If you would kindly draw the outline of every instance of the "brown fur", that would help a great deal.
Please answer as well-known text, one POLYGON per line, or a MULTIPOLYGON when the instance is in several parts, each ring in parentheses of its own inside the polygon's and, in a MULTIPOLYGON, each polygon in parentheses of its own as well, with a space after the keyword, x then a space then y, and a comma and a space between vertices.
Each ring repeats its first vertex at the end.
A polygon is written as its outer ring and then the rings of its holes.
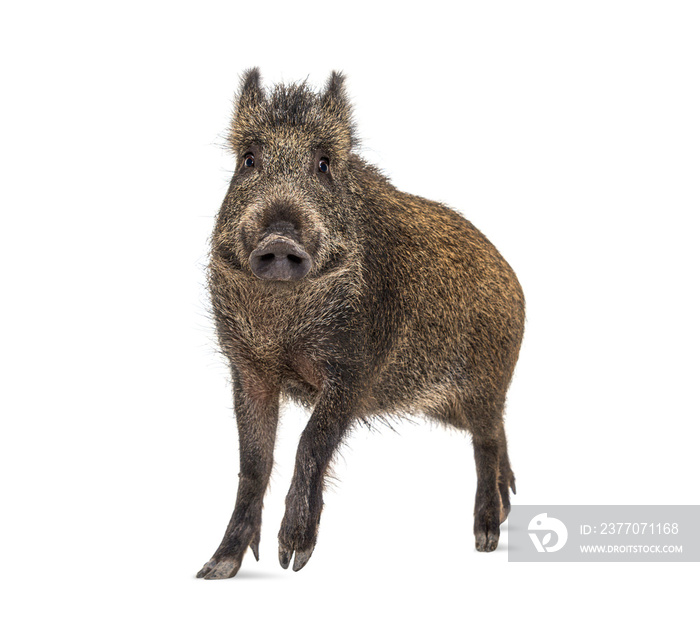
POLYGON ((263 497, 271 471, 280 396, 290 398, 314 409, 299 445, 293 479, 279 536, 281 564, 286 568, 294 555, 294 570, 304 567, 314 548, 322 504, 323 481, 336 448, 356 421, 397 413, 419 413, 472 433, 478 480, 474 528, 477 550, 492 551, 498 543, 499 526, 510 510, 509 488, 516 489, 507 453, 503 416, 506 393, 514 370, 523 333, 524 297, 514 272, 490 242, 469 222, 447 206, 398 191, 386 178, 352 151, 357 143, 341 74, 333 73, 323 93, 317 95, 304 84, 279 85, 269 92, 263 91, 256 68, 244 74, 231 128, 230 145, 239 161, 214 229, 210 268, 211 300, 221 348, 231 363, 240 447, 240 480, 236 508, 219 550, 197 576, 223 578, 235 575, 248 545, 257 553, 263 497), (313 261, 310 270, 301 280, 262 280, 251 270, 250 253, 268 243, 272 235, 306 251, 313 261), (320 157, 329 162, 329 172, 318 171, 320 157), (246 155, 253 154, 254 166, 246 166, 246 155))

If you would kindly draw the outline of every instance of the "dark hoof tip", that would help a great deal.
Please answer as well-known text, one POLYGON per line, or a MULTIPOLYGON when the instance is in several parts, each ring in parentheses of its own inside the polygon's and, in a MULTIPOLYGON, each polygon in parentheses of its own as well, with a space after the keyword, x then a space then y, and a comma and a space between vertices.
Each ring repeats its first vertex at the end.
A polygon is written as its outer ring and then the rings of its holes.
POLYGON ((490 531, 488 533, 481 531, 475 534, 475 547, 478 552, 492 552, 497 548, 499 539, 499 533, 490 531))
POLYGON ((296 551, 294 559, 293 571, 297 572, 305 566, 309 560, 313 552, 313 549, 303 551, 296 551))
POLYGON ((204 566, 197 574, 197 578, 202 578, 206 580, 226 579, 235 576, 239 569, 241 564, 240 560, 231 557, 218 560, 212 560, 206 564, 204 566))
POLYGON ((279 553, 279 562, 283 569, 288 569, 291 559, 291 551, 286 549, 280 548, 279 553))

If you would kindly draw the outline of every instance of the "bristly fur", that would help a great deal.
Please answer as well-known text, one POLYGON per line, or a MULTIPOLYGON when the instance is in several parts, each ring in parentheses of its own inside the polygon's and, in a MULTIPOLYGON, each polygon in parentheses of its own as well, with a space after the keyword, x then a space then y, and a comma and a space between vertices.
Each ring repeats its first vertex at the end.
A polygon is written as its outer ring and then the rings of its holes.
POLYGON ((314 93, 305 82, 263 90, 258 69, 250 69, 242 79, 228 138, 238 162, 213 233, 209 278, 212 306, 221 348, 230 363, 240 447, 240 478, 236 507, 219 549, 198 575, 210 579, 234 576, 249 545, 257 558, 263 500, 272 467, 280 398, 288 397, 314 410, 300 440, 292 482, 279 535, 280 562, 285 569, 294 557, 295 571, 307 563, 316 543, 324 483, 334 456, 354 424, 406 414, 418 415, 471 433, 478 479, 474 519, 476 549, 492 552, 510 507, 509 489, 515 490, 515 479, 509 463, 503 419, 506 394, 518 357, 524 326, 525 301, 516 275, 496 249, 470 222, 445 205, 401 192, 353 151, 358 143, 342 74, 333 72, 321 93, 314 93), (279 271, 265 272, 271 264, 279 271))
POLYGON ((278 84, 267 94, 261 86, 259 70, 253 67, 244 74, 229 133, 229 143, 234 153, 238 154, 251 143, 264 143, 280 129, 284 131, 297 127, 305 133, 312 132, 319 144, 346 154, 358 146, 352 116, 352 110, 348 102, 344 86, 345 78, 341 72, 333 72, 329 78, 323 94, 317 94, 309 88, 306 82, 291 84, 278 84))

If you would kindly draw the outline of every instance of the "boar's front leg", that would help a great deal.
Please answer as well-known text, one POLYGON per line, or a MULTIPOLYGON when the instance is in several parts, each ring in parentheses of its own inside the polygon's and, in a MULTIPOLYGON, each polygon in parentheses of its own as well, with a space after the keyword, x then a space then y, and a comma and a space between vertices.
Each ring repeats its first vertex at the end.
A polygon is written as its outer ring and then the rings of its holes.
POLYGON ((275 438, 277 425, 279 396, 276 390, 267 388, 262 382, 250 376, 241 381, 234 375, 234 405, 239 437, 240 467, 238 491, 234 511, 221 543, 211 560, 198 572, 197 577, 207 579, 222 579, 232 577, 238 572, 244 554, 249 546, 258 560, 263 500, 272 469, 275 438))
POLYGON ((286 509, 279 534, 279 561, 283 568, 287 569, 294 553, 293 571, 298 571, 306 565, 315 547, 319 522, 323 504, 322 494, 324 477, 334 453, 353 422, 352 406, 355 400, 352 388, 347 381, 333 379, 326 382, 313 413, 301 437, 297 452, 295 468, 290 489, 286 499, 286 509))

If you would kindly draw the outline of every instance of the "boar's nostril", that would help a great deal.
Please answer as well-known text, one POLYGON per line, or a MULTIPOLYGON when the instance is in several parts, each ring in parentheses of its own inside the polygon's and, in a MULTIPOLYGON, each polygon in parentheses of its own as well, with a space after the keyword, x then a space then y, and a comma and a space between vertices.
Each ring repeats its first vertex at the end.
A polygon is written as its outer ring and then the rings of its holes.
POLYGON ((272 240, 266 240, 252 252, 249 258, 249 263, 254 275, 261 279, 286 281, 299 280, 305 277, 311 268, 312 262, 307 252, 293 240, 279 236, 272 240))

